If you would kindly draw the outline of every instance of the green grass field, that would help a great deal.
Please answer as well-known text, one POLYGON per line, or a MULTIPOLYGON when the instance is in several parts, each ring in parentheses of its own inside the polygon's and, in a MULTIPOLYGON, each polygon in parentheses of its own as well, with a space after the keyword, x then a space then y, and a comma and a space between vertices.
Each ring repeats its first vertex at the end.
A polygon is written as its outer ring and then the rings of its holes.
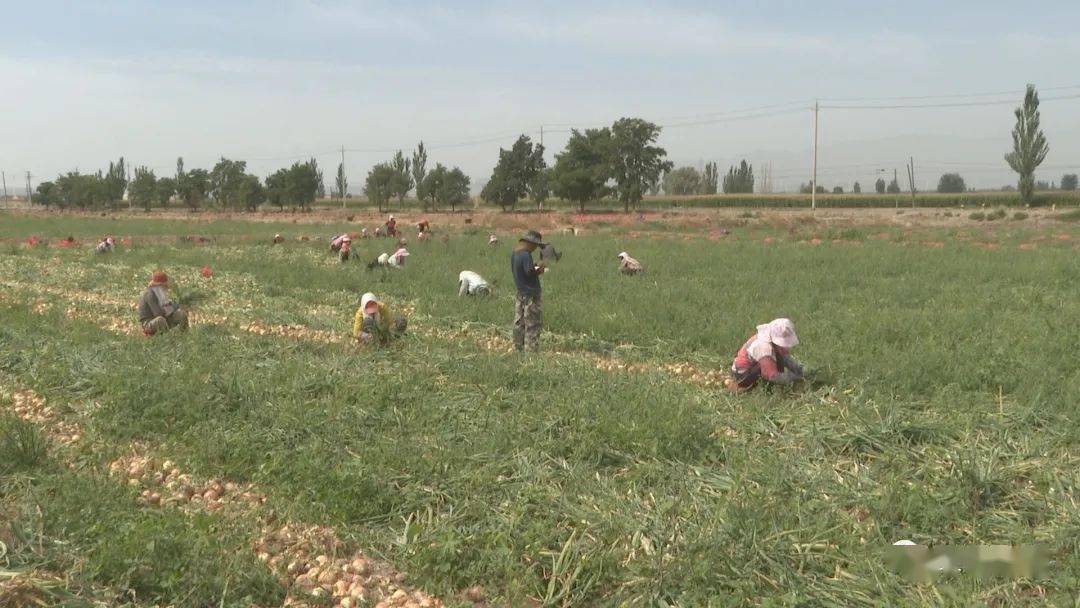
POLYGON ((404 271, 368 272, 362 263, 391 248, 389 241, 357 241, 358 261, 342 265, 326 251, 327 226, 227 222, 200 225, 196 233, 218 237, 210 246, 181 243, 171 236, 196 232, 183 222, 23 219, 0 221, 0 237, 118 234, 145 237, 111 255, 8 243, 0 252, 0 570, 61 577, 27 590, 58 604, 122 597, 140 605, 271 606, 300 591, 256 557, 260 529, 268 520, 332 526, 345 544, 408 573, 407 583, 454 605, 471 606, 478 584, 489 606, 684 606, 1074 605, 1080 582, 1080 430, 1076 414, 1080 385, 1075 345, 1080 342, 1079 231, 1065 222, 1050 231, 1001 227, 992 235, 952 229, 812 228, 798 232, 757 227, 710 239, 704 231, 598 229, 583 237, 551 236, 565 256, 545 278, 545 354, 523 358, 507 351, 513 292, 506 247, 488 248, 483 225, 444 242, 416 243, 404 271), (887 569, 882 549, 901 538, 928 544, 1047 544, 1051 557, 1048 576, 1038 580, 979 580, 962 574, 930 584, 912 584, 887 569), (267 499, 257 510, 204 511, 140 502, 140 489, 109 474, 109 463, 134 451, 170 460, 192 476, 257 486, 267 499), (795 354, 811 369, 811 381, 799 387, 731 395, 711 381, 757 324, 778 316, 794 319, 802 341, 795 354), (168 270, 193 317, 193 330, 148 339, 136 332, 133 307, 151 271, 168 270), (411 313, 409 335, 388 349, 360 349, 347 340, 357 299, 366 290, 411 313), (21 420, 11 406, 24 388, 43 396, 54 410, 49 420, 21 420), (458 299, 456 277, 469 268, 496 282, 489 299, 458 299), (648 266, 644 277, 619 277, 614 256, 625 249, 648 266), (61 422, 81 430, 76 441, 55 432, 61 422), (283 246, 268 245, 274 231, 291 239, 283 246))

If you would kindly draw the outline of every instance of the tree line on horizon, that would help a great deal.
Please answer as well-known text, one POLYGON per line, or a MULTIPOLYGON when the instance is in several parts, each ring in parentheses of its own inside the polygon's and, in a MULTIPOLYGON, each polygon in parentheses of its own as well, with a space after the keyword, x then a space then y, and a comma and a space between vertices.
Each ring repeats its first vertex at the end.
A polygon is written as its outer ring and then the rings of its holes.
MULTIPOLYGON (((621 118, 608 127, 571 130, 570 138, 550 168, 544 159, 545 147, 522 134, 509 149, 500 149, 491 177, 480 192, 481 200, 514 211, 521 200, 531 200, 539 209, 551 195, 578 204, 583 211, 587 204, 613 197, 623 204, 625 212, 638 205, 646 194, 697 195, 754 193, 754 169, 745 159, 721 177, 716 162, 706 163, 701 170, 689 166, 675 167, 657 142, 663 127, 640 118, 621 118)), ((137 166, 130 180, 124 157, 95 173, 69 172, 37 185, 35 203, 63 208, 115 207, 126 196, 131 205, 168 207, 174 200, 194 211, 211 202, 225 209, 257 210, 262 204, 306 208, 326 194, 323 174, 315 158, 280 169, 262 179, 247 172, 247 161, 222 158, 210 169, 185 169, 183 158, 178 158, 173 176, 157 176, 151 167, 137 166)), ((400 205, 412 190, 425 210, 448 206, 453 210, 470 200, 470 179, 459 167, 449 168, 438 162, 429 172, 427 151, 422 140, 410 157, 399 150, 389 161, 376 164, 367 172, 363 194, 382 211, 396 197, 400 205)), ((1013 149, 1004 160, 1019 176, 1017 188, 1024 203, 1030 203, 1036 190, 1054 189, 1055 185, 1036 181, 1033 174, 1050 150, 1040 124, 1039 100, 1034 85, 1028 85, 1022 105, 1014 111, 1013 149)), ((965 181, 958 173, 944 173, 938 181, 937 192, 956 193, 968 191, 965 181)), ((339 164, 332 193, 343 199, 350 196, 343 164, 339 164)), ((880 176, 873 185, 877 195, 902 191, 895 178, 888 183, 880 176)), ((1063 175, 1060 190, 1077 190, 1077 174, 1063 175)), ((811 184, 801 184, 800 193, 810 194, 811 184)), ((852 192, 861 194, 861 184, 854 182, 852 192)), ((843 193, 843 186, 835 186, 832 193, 843 193)), ((827 192, 819 183, 817 193, 827 192)))

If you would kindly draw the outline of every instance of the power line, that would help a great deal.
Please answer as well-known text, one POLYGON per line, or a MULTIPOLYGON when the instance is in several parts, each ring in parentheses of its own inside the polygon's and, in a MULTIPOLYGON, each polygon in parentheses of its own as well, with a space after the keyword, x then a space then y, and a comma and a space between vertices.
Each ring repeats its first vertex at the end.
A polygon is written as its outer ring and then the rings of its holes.
MULTIPOLYGON (((977 97, 983 97, 1024 94, 1026 90, 1008 90, 982 93, 958 94, 926 95, 916 96, 869 97, 827 98, 822 98, 823 101, 838 102, 871 101, 904 101, 938 99, 972 98, 977 97)), ((1074 85, 1055 87, 1047 87, 1039 88, 1040 92, 1053 91, 1058 91, 1080 89, 1080 84, 1074 85)))
MULTIPOLYGON (((980 101, 945 103, 921 104, 868 105, 822 105, 822 109, 856 109, 865 110, 911 109, 926 108, 947 108, 1004 105, 1010 105, 1018 103, 1015 99, 1005 100, 980 101)), ((1055 97, 1041 98, 1039 102, 1080 99, 1080 94, 1055 97)))

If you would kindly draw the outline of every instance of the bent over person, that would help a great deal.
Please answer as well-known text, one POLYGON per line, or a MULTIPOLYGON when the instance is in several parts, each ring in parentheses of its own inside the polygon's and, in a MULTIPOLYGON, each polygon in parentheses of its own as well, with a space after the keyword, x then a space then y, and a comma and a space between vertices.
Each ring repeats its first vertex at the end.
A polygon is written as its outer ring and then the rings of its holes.
POLYGON ((730 390, 745 390, 751 388, 761 379, 774 384, 791 384, 803 378, 804 372, 803 366, 790 354, 790 350, 799 343, 792 320, 779 318, 765 324, 757 326, 757 332, 749 338, 738 351, 731 369, 732 378, 726 384, 730 390))
POLYGON ((167 291, 169 283, 167 275, 161 271, 157 271, 153 275, 151 280, 138 305, 138 317, 140 325, 145 335, 152 336, 175 327, 186 330, 189 324, 187 314, 174 302, 168 299, 167 291))
POLYGON ((490 288, 489 284, 482 276, 475 272, 468 270, 459 273, 459 296, 470 295, 486 295, 490 293, 490 288))
POLYGON ((392 339, 402 336, 407 328, 407 319, 403 317, 397 317, 392 313, 387 305, 379 301, 373 293, 367 292, 361 298, 360 306, 354 318, 353 331, 354 338, 363 344, 387 344, 392 339))
POLYGON ((531 230, 520 238, 511 255, 511 268, 517 292, 515 303, 515 311, 513 337, 516 350, 537 352, 540 332, 542 328, 541 288, 539 277, 547 270, 543 264, 537 265, 533 262, 532 254, 537 248, 545 246, 539 232, 531 230))
POLYGON ((643 265, 637 260, 633 258, 626 252, 620 252, 617 257, 620 261, 619 266, 619 270, 621 273, 631 275, 640 273, 644 271, 643 265))

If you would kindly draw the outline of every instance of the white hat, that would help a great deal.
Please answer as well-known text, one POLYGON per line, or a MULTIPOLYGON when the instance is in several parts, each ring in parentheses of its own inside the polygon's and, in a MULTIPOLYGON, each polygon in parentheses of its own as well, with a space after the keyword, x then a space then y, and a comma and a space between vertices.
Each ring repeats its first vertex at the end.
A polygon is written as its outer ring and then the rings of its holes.
POLYGON ((790 348, 796 346, 799 342, 794 326, 791 320, 786 318, 778 318, 766 324, 757 326, 758 334, 758 338, 765 340, 783 348, 790 348))
POLYGON ((628 253, 624 251, 618 254, 617 257, 618 258, 622 259, 623 258, 629 257, 628 253))
POLYGON ((341 239, 342 242, 351 242, 351 237, 347 236, 343 236, 341 239))

